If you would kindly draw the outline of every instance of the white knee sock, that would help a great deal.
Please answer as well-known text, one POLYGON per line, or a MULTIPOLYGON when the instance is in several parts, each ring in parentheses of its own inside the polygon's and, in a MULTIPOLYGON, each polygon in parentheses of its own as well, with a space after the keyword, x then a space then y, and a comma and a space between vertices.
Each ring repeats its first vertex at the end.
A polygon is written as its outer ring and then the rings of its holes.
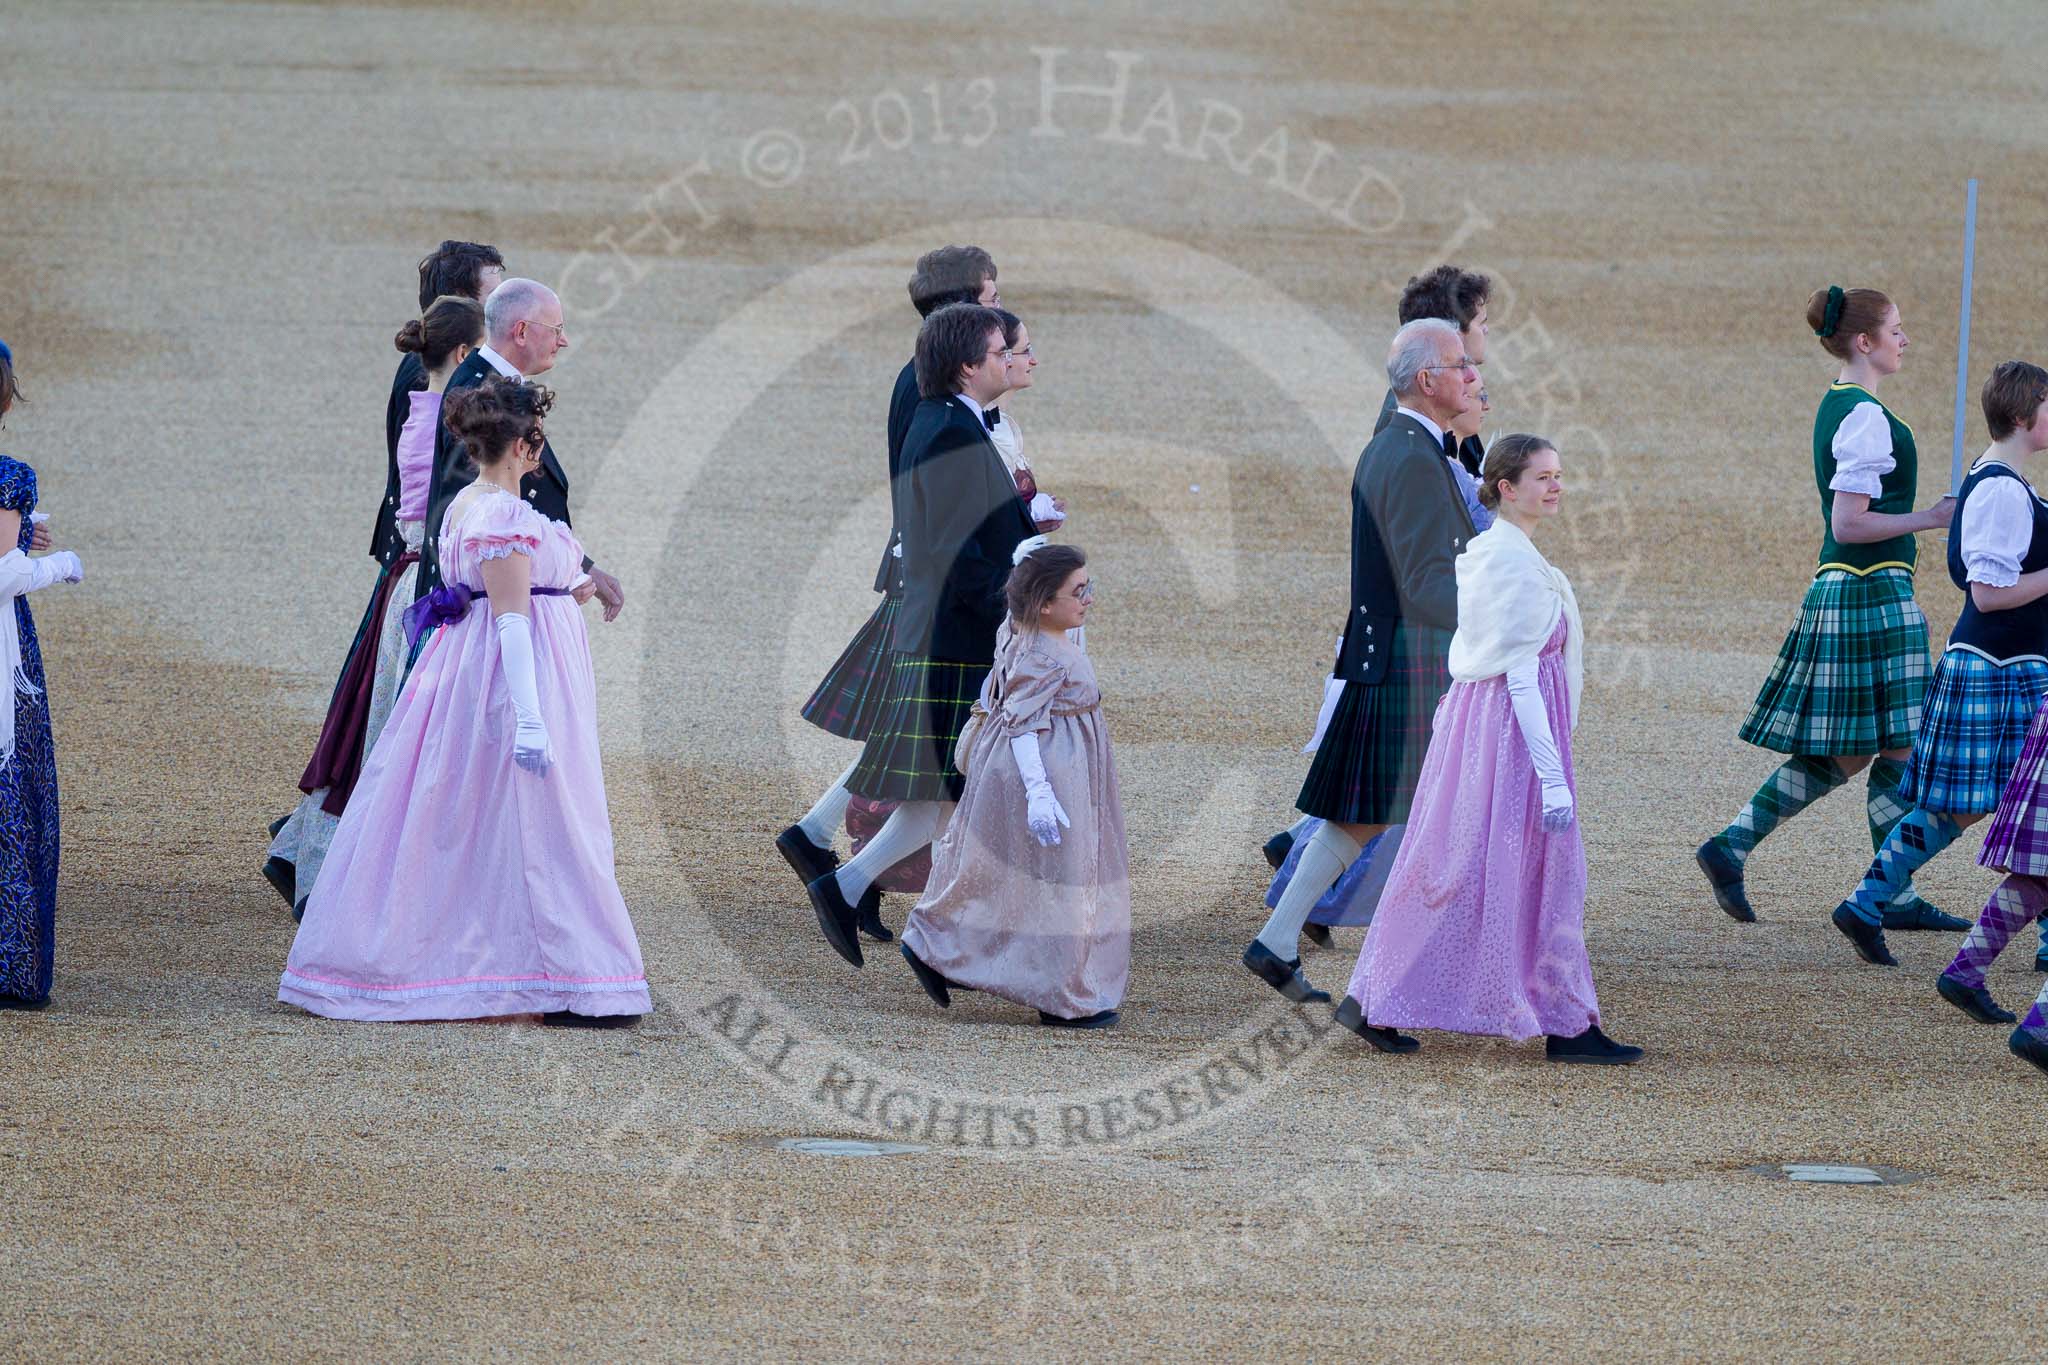
POLYGON ((1301 931, 1318 900, 1340 878, 1362 849, 1348 833, 1327 821, 1320 826, 1301 851, 1293 877, 1257 939, 1285 962, 1297 958, 1301 931))
POLYGON ((836 875, 841 893, 850 904, 857 904, 877 878, 898 862, 933 841, 939 833, 946 805, 936 801, 903 803, 892 813, 882 827, 857 855, 840 867, 836 875))
POLYGON ((827 850, 832 847, 851 800, 846 784, 859 762, 857 757, 819 799, 809 812, 796 823, 813 845, 827 850))

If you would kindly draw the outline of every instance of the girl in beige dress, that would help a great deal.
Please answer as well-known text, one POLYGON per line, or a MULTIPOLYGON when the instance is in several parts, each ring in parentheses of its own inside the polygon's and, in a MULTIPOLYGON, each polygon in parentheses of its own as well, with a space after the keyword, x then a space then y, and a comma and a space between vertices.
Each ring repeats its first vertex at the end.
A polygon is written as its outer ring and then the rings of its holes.
POLYGON ((1066 634, 1082 626, 1094 597, 1083 551, 1035 537, 1021 544, 1006 589, 1009 618, 999 630, 995 660, 955 755, 966 783, 947 829, 934 848, 931 878, 902 935, 902 951, 926 992, 943 1008, 950 1005, 949 987, 976 990, 1038 1010, 1043 1025, 1097 1029, 1114 1023, 1128 981, 1130 930, 1128 855, 1116 771, 1091 660, 1066 634))

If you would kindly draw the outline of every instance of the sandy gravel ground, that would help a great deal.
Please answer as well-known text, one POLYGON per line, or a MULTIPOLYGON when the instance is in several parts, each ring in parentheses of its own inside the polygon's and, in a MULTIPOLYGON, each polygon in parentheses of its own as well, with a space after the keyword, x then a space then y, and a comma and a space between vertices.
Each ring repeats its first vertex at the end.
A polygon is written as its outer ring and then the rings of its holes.
MULTIPOLYGON (((80 4, 0 3, 0 322, 32 397, 0 442, 41 471, 45 504, 90 577, 38 598, 61 753, 66 832, 56 1004, 0 1021, 0 1346, 20 1357, 1395 1357, 2036 1357, 2048 1181, 2031 1155, 2048 1088, 1931 991, 1952 941, 1898 935, 1899 972, 1860 967, 1823 918, 1867 860, 1860 797, 1840 793, 1751 863, 1762 924, 1739 929, 1710 907, 1689 856, 1771 766, 1733 731, 1800 597, 1816 532, 1806 433, 1827 368, 1798 321, 1809 288, 1873 281, 1900 300, 1915 347, 1887 398, 1918 427, 1932 487, 1948 452, 1962 177, 1985 181, 1974 367, 2040 350, 2042 39, 2021 3, 1736 6, 1565 3, 980 7, 755 4, 80 4), (273 1003, 292 925, 257 874, 265 822, 286 807, 371 575, 363 544, 382 475, 377 422, 418 255, 446 234, 496 241, 518 271, 563 284, 572 343, 553 429, 585 540, 627 583, 628 613, 597 637, 613 821, 659 1009, 631 1033, 574 1035, 513 1026, 341 1026, 273 1003), (1286 810, 1345 587, 1345 479, 1376 403, 1394 284, 1447 250, 1500 276, 1489 378, 1498 430, 1542 429, 1564 446, 1574 494, 1552 555, 1575 576, 1594 643, 1579 758, 1592 878, 1589 932, 1606 1019, 1651 1057, 1618 1074, 1547 1069, 1538 1049, 1431 1034, 1419 1056, 1387 1060, 1279 1005, 1234 962, 1263 913, 1257 846, 1286 810), (1122 764, 1136 875, 1136 969, 1122 1026, 1106 1036, 1052 1037, 979 998, 938 1016, 885 952, 857 975, 831 957, 769 839, 852 754, 797 722, 794 706, 870 606, 885 391, 912 332, 900 285, 918 249, 961 237, 989 245, 1045 362, 1017 413, 1044 485, 1068 497, 1104 588, 1091 634, 1122 764), (1925 1177, 1885 1189, 1792 1185, 1748 1169, 1795 1161, 1874 1163, 1925 1177), (782 1151, 796 1135, 899 1140, 928 1150, 862 1160, 782 1151)), ((1937 903, 1968 913, 1989 888, 1969 840, 1922 879, 1937 903)), ((1990 983, 2012 1005, 2037 987, 2017 950, 1990 983)), ((1920 584, 1939 631, 1956 597, 1934 570, 1920 584)), ((1357 933, 1308 968, 1341 986, 1357 933)))

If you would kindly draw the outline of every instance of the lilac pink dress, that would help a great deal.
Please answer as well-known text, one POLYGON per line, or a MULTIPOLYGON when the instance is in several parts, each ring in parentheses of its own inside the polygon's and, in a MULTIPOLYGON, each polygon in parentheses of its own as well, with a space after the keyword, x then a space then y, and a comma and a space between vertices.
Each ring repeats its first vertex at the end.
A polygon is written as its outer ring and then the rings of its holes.
MULTIPOLYGON (((1579 823, 1555 834, 1543 830, 1540 782, 1517 724, 1504 676, 1453 683, 1439 705, 1408 824, 1347 994, 1359 1002, 1372 1026, 1429 1028, 1526 1040, 1540 1035, 1576 1036, 1600 1021, 1583 932, 1586 864, 1579 823)), ((1564 660, 1569 625, 1561 617, 1537 660, 1538 683, 1549 724, 1576 801, 1570 745, 1572 714, 1564 660)))
MULTIPOLYGON (((328 1017, 369 1020, 453 1019, 560 1010, 593 1016, 647 1013, 650 1001, 636 933, 618 887, 598 745, 592 666, 582 616, 572 597, 536 594, 532 600, 532 633, 539 699, 555 763, 540 777, 518 768, 513 759, 514 710, 501 674, 498 641, 486 597, 427 640, 344 812, 283 973, 279 999, 328 1017)), ((481 589, 481 562, 515 553, 531 557, 533 587, 564 592, 582 576, 580 546, 564 524, 546 519, 512 494, 480 482, 454 500, 446 516, 441 544, 455 544, 453 582, 481 589)))
POLYGON ((1128 856, 1116 766, 1100 708, 1101 696, 1088 656, 1062 633, 1016 632, 1007 621, 999 629, 995 659, 976 706, 980 719, 963 743, 965 786, 947 828, 934 847, 929 884, 903 930, 903 943, 949 981, 1062 1018, 1081 1018, 1119 1007, 1126 991, 1130 960, 1130 900, 1128 856), (1058 846, 1041 846, 1026 825, 1027 798, 1009 742, 1020 734, 1036 734, 1046 775, 1070 821, 1058 846))

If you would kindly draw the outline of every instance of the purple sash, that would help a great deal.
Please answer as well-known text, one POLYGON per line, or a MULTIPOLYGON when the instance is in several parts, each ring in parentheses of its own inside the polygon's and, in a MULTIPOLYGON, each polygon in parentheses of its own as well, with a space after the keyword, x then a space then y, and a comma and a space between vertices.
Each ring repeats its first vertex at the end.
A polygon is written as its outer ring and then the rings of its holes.
MULTIPOLYGON (((408 651, 416 650, 419 641, 426 632, 437 627, 458 622, 466 616, 473 601, 488 598, 485 590, 461 584, 445 584, 434 589, 414 602, 404 613, 408 651)), ((569 595, 572 590, 567 588, 533 586, 529 595, 536 597, 569 595)))

